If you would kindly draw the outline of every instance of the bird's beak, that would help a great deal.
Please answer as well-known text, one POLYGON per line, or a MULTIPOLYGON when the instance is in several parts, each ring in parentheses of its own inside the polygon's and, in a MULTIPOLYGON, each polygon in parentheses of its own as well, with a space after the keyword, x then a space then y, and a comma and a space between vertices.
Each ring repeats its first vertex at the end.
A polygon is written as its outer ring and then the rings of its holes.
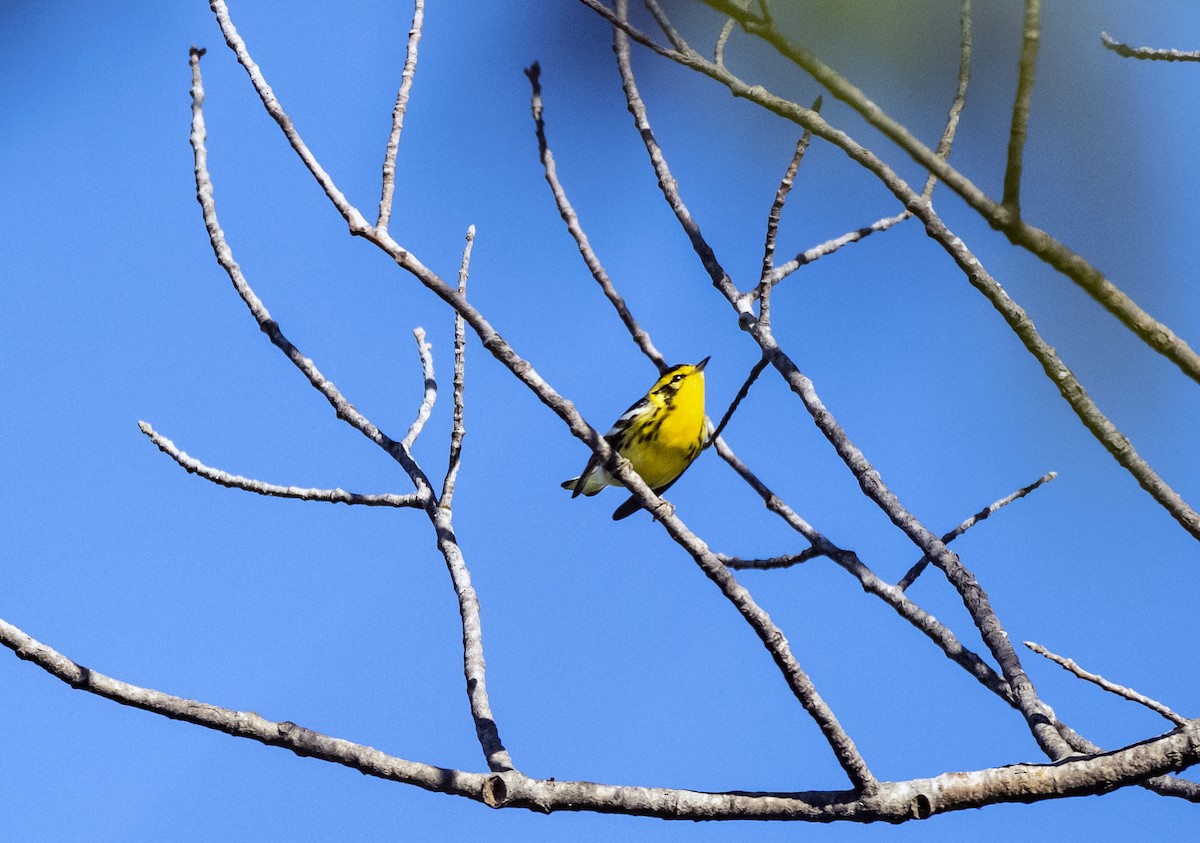
POLYGON ((697 371, 703 371, 706 365, 712 357, 709 356, 700 361, 695 367, 697 371))

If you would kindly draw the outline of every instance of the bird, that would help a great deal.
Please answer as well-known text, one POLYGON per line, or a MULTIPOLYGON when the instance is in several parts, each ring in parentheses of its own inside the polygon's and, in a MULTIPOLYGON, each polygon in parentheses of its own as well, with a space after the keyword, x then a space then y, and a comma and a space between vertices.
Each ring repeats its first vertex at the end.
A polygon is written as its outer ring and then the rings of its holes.
MULTIPOLYGON (((706 357, 698 363, 677 365, 664 371, 645 396, 636 402, 619 417, 604 437, 611 447, 630 462, 633 468, 656 494, 664 493, 699 455, 707 439, 707 427, 704 404, 704 369, 710 358, 706 357)), ((609 485, 624 485, 608 472, 594 454, 580 475, 562 482, 562 488, 571 489, 573 498, 579 495, 593 496, 609 485)), ((628 517, 642 507, 632 496, 613 512, 613 521, 628 517)))

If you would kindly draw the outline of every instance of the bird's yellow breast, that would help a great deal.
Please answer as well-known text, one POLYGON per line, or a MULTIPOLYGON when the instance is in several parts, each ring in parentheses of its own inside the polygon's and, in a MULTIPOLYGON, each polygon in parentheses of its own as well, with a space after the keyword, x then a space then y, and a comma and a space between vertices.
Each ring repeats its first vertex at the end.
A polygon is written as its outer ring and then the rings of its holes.
POLYGON ((698 455, 703 444, 705 435, 704 390, 703 376, 698 373, 685 381, 675 393, 662 395, 652 392, 650 398, 656 405, 655 417, 636 435, 631 436, 620 450, 651 489, 659 489, 676 479, 698 455))

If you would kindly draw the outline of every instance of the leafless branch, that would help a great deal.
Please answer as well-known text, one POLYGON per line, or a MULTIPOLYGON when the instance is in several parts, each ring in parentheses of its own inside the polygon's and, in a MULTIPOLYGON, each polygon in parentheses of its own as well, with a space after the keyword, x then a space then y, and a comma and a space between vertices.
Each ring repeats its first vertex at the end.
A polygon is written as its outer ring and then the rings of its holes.
MULTIPOLYGON (((439 505, 444 508, 451 508, 455 485, 461 462, 461 449, 465 431, 463 422, 464 412, 463 396, 465 377, 465 323, 461 314, 455 312, 455 364, 453 382, 454 410, 448 466, 439 505)), ((473 224, 468 229, 459 273, 458 286, 459 294, 465 296, 471 253, 476 232, 473 224)))
POLYGON ((255 89, 269 114, 280 127, 289 143, 339 212, 348 223, 350 232, 355 235, 361 235, 372 229, 362 215, 347 199, 320 164, 304 142, 289 116, 285 112, 257 65, 251 57, 243 40, 232 23, 225 0, 210 0, 210 7, 216 18, 226 42, 248 74, 255 89))
MULTIPOLYGON (((948 159, 956 132, 970 79, 972 48, 972 17, 970 0, 962 0, 960 10, 960 57, 957 88, 950 108, 945 126, 936 151, 937 156, 943 160, 948 159)), ((927 200, 931 198, 937 182, 937 176, 931 171, 921 195, 927 200)))
POLYGON ((422 366, 423 382, 423 398, 416 417, 401 443, 402 448, 410 451, 431 414, 437 395, 437 388, 430 345, 426 340, 426 334, 423 328, 417 327, 413 332, 422 366))
POLYGON ((805 821, 897 822, 997 803, 1038 801, 1105 791, 1200 762, 1200 725, 1193 722, 1161 737, 1113 752, 1091 755, 1052 765, 1021 764, 986 770, 947 773, 935 778, 880 784, 874 792, 722 793, 534 779, 513 770, 484 774, 441 768, 389 755, 367 746, 325 735, 290 722, 274 722, 248 711, 237 711, 125 683, 78 664, 6 622, 0 620, 0 644, 74 688, 153 713, 341 765, 378 778, 414 785, 426 790, 462 796, 496 808, 517 808, 547 813, 557 811, 602 811, 677 820, 766 819, 805 821))
POLYGON ((708 438, 704 446, 707 450, 722 433, 743 399, 744 400, 753 384, 769 364, 767 358, 760 358, 752 368, 743 384, 739 389, 729 407, 714 430, 708 438))
POLYGON ((169 439, 155 431, 149 423, 139 420, 139 428, 161 450, 187 471, 219 485, 267 496, 353 505, 424 508, 425 502, 419 492, 406 495, 390 494, 360 494, 347 492, 339 488, 331 489, 306 488, 271 484, 258 480, 228 473, 205 465, 181 450, 169 439))
POLYGON ((718 36, 714 49, 714 62, 719 65, 724 65, 724 53, 726 44, 731 33, 736 25, 736 21, 732 18, 727 18, 718 36))
POLYGON ((1109 692, 1146 707, 1179 726, 1187 725, 1191 721, 1175 712, 1165 705, 1125 686, 1114 683, 1097 674, 1084 670, 1074 660, 1057 655, 1041 645, 1031 641, 1024 641, 1026 647, 1052 661, 1078 677, 1092 683, 1109 692))
POLYGON ((1156 60, 1172 62, 1177 61, 1200 61, 1200 51, 1182 51, 1178 50, 1147 47, 1132 47, 1111 37, 1103 31, 1100 36, 1102 42, 1105 47, 1124 57, 1147 60, 1156 60))
POLYGON ((424 12, 424 0, 414 0, 414 13, 410 29, 406 52, 406 57, 392 117, 392 126, 386 149, 383 168, 381 197, 376 227, 386 231, 392 213, 397 153, 407 106, 416 70, 418 46, 422 32, 424 12))
MULTIPOLYGON (((760 286, 767 284, 774 268, 774 262, 777 234, 783 207, 793 186, 795 177, 811 139, 811 132, 806 130, 797 143, 795 151, 778 188, 768 216, 760 281, 760 286)), ((819 112, 821 105, 821 96, 812 105, 813 110, 819 112)))
MULTIPOLYGON (((962 522, 952 530, 941 537, 943 543, 948 544, 981 521, 985 520, 1001 508, 1027 495, 1044 484, 1058 477, 1056 472, 1049 472, 1034 482, 1001 499, 994 502, 962 522)), ((897 585, 898 590, 905 591, 917 579, 929 564, 929 557, 923 556, 905 575, 897 585)))
POLYGON ((535 62, 524 71, 531 84, 531 108, 536 130, 540 160, 560 214, 577 246, 589 270, 637 345, 662 373, 668 367, 666 360, 654 345, 649 335, 636 321, 596 255, 558 178, 556 165, 546 137, 540 79, 540 64, 535 62))
POLYGON ((1025 0, 1025 7, 1022 38, 1022 48, 1019 64, 1017 91, 1014 100, 1003 189, 1002 205, 1017 219, 1020 215, 1020 189, 1023 164, 1023 152, 1026 141, 1031 99, 1034 82, 1034 73, 1040 37, 1040 0, 1025 0))
POLYGON ((748 559, 719 553, 720 560, 728 567, 734 570, 778 570, 796 566, 825 555, 814 547, 810 547, 799 553, 795 554, 788 554, 766 558, 748 559))
MULTIPOLYGON (((652 505, 662 503, 639 483, 640 479, 607 449, 605 444, 552 389, 541 380, 533 369, 499 338, 479 313, 469 306, 462 295, 450 289, 435 275, 423 266, 410 254, 395 243, 386 233, 366 228, 356 229, 354 216, 343 211, 351 225, 352 232, 366 237, 392 256, 401 267, 407 270, 455 308, 474 329, 487 349, 506 365, 570 426, 573 433, 589 444, 598 455, 613 465, 614 471, 639 498, 652 505)), ((664 508, 660 510, 664 526, 697 560, 703 569, 709 559, 699 547, 688 542, 695 538, 664 508)), ((516 774, 506 773, 500 776, 488 777, 487 782, 500 785, 501 797, 497 802, 487 799, 490 804, 517 804, 503 799, 521 791, 522 784, 533 781, 516 774)), ((1073 760, 1052 769, 1078 769, 1083 762, 1073 760)), ((555 809, 544 800, 535 803, 545 810, 555 809)), ((673 804, 680 805, 678 792, 668 792, 676 800, 673 804)), ((934 803, 919 800, 912 805, 928 806, 934 803)), ((1195 744, 1195 737, 1189 737, 1189 747, 1195 744)), ((567 787, 573 783, 555 783, 567 787)), ((224 4, 214 0, 214 7, 224 4)), ((895 587, 883 585, 890 590, 895 587)))

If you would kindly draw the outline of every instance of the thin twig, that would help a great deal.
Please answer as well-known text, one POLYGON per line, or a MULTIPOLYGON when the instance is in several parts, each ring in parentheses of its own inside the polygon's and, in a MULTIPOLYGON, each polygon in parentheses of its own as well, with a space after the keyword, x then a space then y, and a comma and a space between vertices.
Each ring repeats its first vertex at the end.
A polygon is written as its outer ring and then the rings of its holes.
POLYGON ((765 358, 761 358, 753 366, 743 384, 739 389, 733 400, 718 424, 706 441, 704 448, 709 448, 722 433, 740 404, 744 400, 753 384, 769 364, 770 361, 765 358))
POLYGON ((1026 141, 1037 53, 1040 40, 1040 0, 1025 0, 1022 41, 1017 88, 1013 106, 1006 167, 1004 178, 1002 205, 1017 219, 1020 215, 1020 192, 1023 163, 1023 153, 1026 141))
MULTIPOLYGON (((404 444, 388 437, 359 412, 331 382, 285 336, 251 288, 233 257, 217 219, 211 177, 207 167, 206 134, 202 108, 204 95, 199 65, 200 52, 194 49, 191 54, 193 117, 190 139, 194 150, 197 197, 202 207, 205 224, 215 255, 260 328, 336 411, 338 416, 388 453, 406 472, 425 501, 424 509, 434 528, 438 547, 446 562, 458 601, 463 628, 464 677, 477 736, 490 770, 503 771, 514 769, 511 757, 502 744, 487 693, 478 600, 452 526, 451 512, 435 506, 430 481, 404 444)), ((290 123, 276 99, 273 104, 290 127, 290 123)), ((222 0, 212 0, 214 11, 225 6, 222 0)), ((362 215, 349 205, 350 217, 362 215)), ((313 176, 322 171, 317 164, 313 176)), ((246 50, 242 43, 239 59, 246 50)), ((368 228, 374 238, 380 236, 368 228)))
MULTIPOLYGON (((941 537, 943 544, 950 543, 978 523, 988 518, 998 510, 1027 495, 1044 484, 1054 480, 1058 474, 1052 471, 1044 475, 1034 482, 989 505, 962 522, 952 530, 941 537)), ((896 585, 901 592, 907 590, 926 568, 930 561, 928 556, 922 556, 896 585)))
POLYGON ((1099 675, 1085 670, 1072 659, 1057 655, 1041 645, 1031 641, 1024 641, 1025 646, 1059 665, 1076 676, 1094 684, 1107 691, 1144 706, 1152 710, 1178 726, 1186 726, 1191 720, 1178 714, 1165 705, 1130 688, 1112 682, 1099 675))
POLYGON ((406 57, 392 117, 392 125, 385 153, 383 168, 381 197, 376 227, 386 231, 393 208, 394 187, 398 147, 402 131, 404 118, 416 70, 418 46, 422 32, 424 9, 424 0, 414 0, 414 13, 410 29, 406 52, 406 57))
POLYGON ((771 272, 769 279, 770 285, 774 286, 796 270, 831 254, 845 246, 859 241, 872 234, 885 231, 897 224, 906 220, 912 216, 911 212, 905 211, 897 215, 881 218, 870 225, 847 233, 839 237, 827 241, 798 254, 791 260, 774 268, 771 272))
POLYGON ((401 443, 404 449, 411 450, 432 412, 437 396, 437 388, 431 351, 431 346, 426 340, 426 333, 423 328, 417 326, 412 333, 415 338, 422 367, 423 383, 423 397, 416 416, 401 443))
POLYGON ((675 49, 679 50, 686 47, 686 43, 667 17, 657 5, 656 3, 643 0, 643 4, 646 8, 651 13, 660 29, 675 49))
MULTIPOLYGON (((451 509, 455 484, 461 463, 461 447, 465 432, 463 421, 464 413, 463 397, 465 378, 465 323, 461 314, 455 312, 455 338, 454 342, 455 362, 453 381, 453 394, 454 406, 448 465, 439 504, 443 508, 451 509)), ((458 281, 458 292, 465 297, 472 248, 475 237, 475 225, 468 227, 458 281)))
MULTIPOLYGON (((806 130, 798 141, 794 154, 787 168, 778 188, 769 212, 765 238, 760 285, 767 284, 773 270, 777 234, 783 208, 812 136, 812 132, 806 130)), ((812 107, 815 112, 820 110, 822 100, 819 96, 812 107)))
POLYGON ((726 20, 719 34, 714 49, 714 62, 719 65, 723 65, 725 48, 729 37, 736 25, 736 21, 731 17, 726 20))
POLYGON ((719 553, 720 560, 728 567, 735 570, 771 570, 786 569, 825 555, 825 553, 813 547, 811 547, 797 554, 788 554, 766 558, 748 559, 719 553))
POLYGON ((360 494, 347 492, 339 488, 331 489, 304 488, 293 486, 283 486, 228 473, 206 465, 182 451, 169 439, 155 431, 149 423, 139 420, 138 427, 162 451, 188 472, 225 487, 243 490, 261 495, 302 500, 355 505, 424 508, 425 501, 419 492, 406 495, 390 494, 360 494))
POLYGON ((1200 61, 1200 51, 1183 51, 1172 49, 1145 47, 1132 47, 1109 36, 1105 31, 1100 35, 1103 46, 1124 57, 1146 60, 1172 61, 1200 61))
POLYGON ((661 372, 669 368, 666 360, 654 345, 649 335, 633 317, 624 299, 618 292, 599 259, 596 255, 558 178, 555 162, 547 140, 540 82, 540 64, 536 61, 524 71, 531 84, 531 112, 534 120, 540 160, 543 166, 546 180, 552 192, 557 208, 589 270, 637 345, 661 372))
MULTIPOLYGON (((965 100, 969 83, 972 51, 972 17, 970 0, 962 0, 960 10, 960 55, 957 88, 948 113, 947 121, 935 152, 940 159, 945 160, 949 157, 965 100)), ((931 197, 937 183, 937 176, 932 172, 928 175, 922 195, 927 201, 931 197)))
MULTIPOLYGON (((923 552, 931 556, 953 584, 1013 691, 1014 698, 1036 741, 1054 761, 1068 756, 1073 752, 1052 726, 1052 719, 1021 666, 1020 660, 981 586, 955 556, 907 510, 817 396, 812 383, 778 345, 768 324, 744 318, 743 300, 716 257, 684 203, 649 124, 644 105, 634 83, 629 60, 629 42, 623 27, 614 25, 614 47, 629 109, 654 167, 660 188, 713 282, 738 313, 739 323, 745 326, 762 350, 804 404, 820 429, 859 481, 860 487, 923 552)), ((616 0, 615 19, 624 23, 626 0, 616 0)), ((657 0, 645 0, 647 5, 658 10, 657 0)), ((688 56, 699 56, 684 44, 688 56)))

